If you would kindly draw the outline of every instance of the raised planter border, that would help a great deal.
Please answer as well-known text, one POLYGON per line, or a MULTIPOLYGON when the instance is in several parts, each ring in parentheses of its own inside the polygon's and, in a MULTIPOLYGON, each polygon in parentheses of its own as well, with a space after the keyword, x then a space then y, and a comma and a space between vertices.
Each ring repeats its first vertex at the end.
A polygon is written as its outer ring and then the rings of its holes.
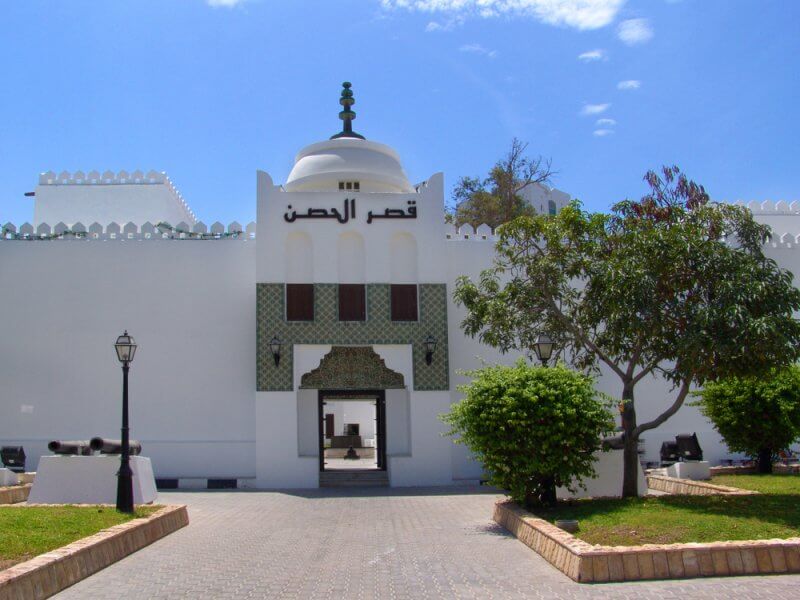
POLYGON ((693 480, 657 475, 647 475, 647 479, 648 489, 651 489, 669 494, 690 495, 755 495, 760 492, 715 484, 704 481, 693 480))
POLYGON ((0 487, 0 505, 13 504, 24 502, 28 498, 32 484, 27 484, 12 486, 0 487))
MULTIPOLYGON (((185 505, 167 505, 147 517, 135 519, 103 530, 97 533, 8 568, 0 572, 0 600, 40 600, 53 595, 188 524, 188 513, 185 505)), ((26 510, 25 506, 6 506, 1 510, 26 510)))
POLYGON ((588 544, 507 500, 499 500, 495 505, 493 517, 495 521, 573 580, 580 583, 618 582, 657 579, 670 579, 787 573, 800 573, 800 538, 679 544, 628 546, 604 546, 588 544))

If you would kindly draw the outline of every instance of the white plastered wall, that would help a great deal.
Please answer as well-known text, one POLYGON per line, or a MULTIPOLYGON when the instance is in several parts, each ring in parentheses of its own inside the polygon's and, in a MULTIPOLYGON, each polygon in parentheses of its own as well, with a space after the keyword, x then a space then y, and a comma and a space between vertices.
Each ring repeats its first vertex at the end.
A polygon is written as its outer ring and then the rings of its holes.
POLYGON ((61 221, 69 226, 79 222, 88 228, 94 221, 104 226, 114 222, 121 226, 131 222, 139 226, 149 222, 154 225, 162 220, 175 226, 182 222, 191 225, 197 220, 183 201, 177 197, 174 189, 166 183, 92 184, 37 185, 35 190, 34 215, 34 224, 46 223, 53 227, 61 221))
POLYGON ((410 193, 375 193, 344 191, 330 192, 284 192, 265 172, 257 172, 258 208, 258 244, 257 281, 264 283, 330 283, 346 281, 361 283, 389 283, 394 273, 405 283, 443 283, 447 270, 445 251, 443 200, 443 176, 438 172, 418 187, 419 191, 410 193), (284 218, 289 206, 302 215, 309 209, 342 209, 345 198, 355 198, 357 216, 342 225, 334 219, 299 219, 288 224, 284 218), (382 214, 387 209, 406 209, 410 201, 416 202, 417 219, 375 219, 370 225, 366 223, 368 211, 382 214), (297 257, 275 258, 284 256, 287 248, 297 252, 297 257), (303 282, 298 275, 298 265, 302 265, 303 282), (414 259, 417 264, 407 264, 414 259))
POLYGON ((112 346, 125 328, 140 344, 130 370, 130 413, 132 438, 143 441, 143 454, 151 458, 156 477, 206 477, 245 478, 255 476, 253 405, 255 374, 255 244, 242 241, 174 241, 170 240, 110 241, 78 240, 74 241, 0 242, 0 314, 5 315, 0 343, 0 379, 3 391, 0 401, 0 443, 25 446, 29 469, 35 470, 49 440, 120 436, 122 373, 112 346))

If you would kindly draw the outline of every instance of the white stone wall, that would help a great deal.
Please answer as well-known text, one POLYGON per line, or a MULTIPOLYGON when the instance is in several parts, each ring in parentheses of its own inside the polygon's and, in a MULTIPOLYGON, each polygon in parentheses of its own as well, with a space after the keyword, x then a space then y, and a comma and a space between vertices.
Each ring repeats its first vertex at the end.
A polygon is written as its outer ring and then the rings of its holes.
POLYGON ((48 223, 52 228, 60 222, 70 226, 78 222, 87 227, 96 222, 104 225, 113 222, 121 226, 129 222, 140 225, 148 222, 154 225, 163 220, 174 226, 181 222, 192 225, 196 222, 195 216, 165 173, 135 171, 131 174, 125 171, 100 173, 95 171, 87 174, 79 171, 74 173, 63 172, 58 176, 52 172, 42 174, 35 189, 34 206, 34 225, 48 223))
POLYGON ((523 189, 521 195, 539 214, 552 214, 559 211, 567 205, 570 201, 570 195, 557 189, 540 184, 532 184, 523 189))
POLYGON ((255 469, 254 391, 255 387, 255 242, 228 240, 190 241, 166 240, 5 241, 0 241, 0 314, 4 315, 0 343, 0 443, 25 446, 29 469, 35 469, 48 441, 55 439, 88 439, 93 436, 119 438, 122 373, 112 346, 125 327, 140 344, 130 372, 132 438, 142 440, 145 455, 151 457, 157 477, 254 477, 255 469))
POLYGON ((429 283, 443 283, 446 271, 443 200, 443 175, 435 174, 412 193, 320 192, 284 192, 265 172, 258 172, 258 244, 257 281, 264 283, 331 283, 335 282, 366 283, 408 282, 429 283), (290 224, 285 221, 284 215, 293 212, 305 215, 309 209, 343 209, 344 200, 350 198, 356 199, 356 216, 343 225, 333 219, 298 219, 290 224), (366 222, 368 212, 383 214, 386 209, 408 209, 410 202, 416 202, 417 219, 377 219, 370 224, 366 222))

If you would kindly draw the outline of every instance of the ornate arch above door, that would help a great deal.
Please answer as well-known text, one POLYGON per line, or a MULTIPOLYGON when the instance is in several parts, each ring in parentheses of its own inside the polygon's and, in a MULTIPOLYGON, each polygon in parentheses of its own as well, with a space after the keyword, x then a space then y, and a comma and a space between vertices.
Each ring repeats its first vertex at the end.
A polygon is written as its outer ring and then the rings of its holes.
POLYGON ((319 366, 305 374, 301 378, 300 389, 366 390, 371 389, 402 389, 406 388, 403 375, 388 368, 382 358, 370 346, 333 346, 330 352, 322 358, 319 366))

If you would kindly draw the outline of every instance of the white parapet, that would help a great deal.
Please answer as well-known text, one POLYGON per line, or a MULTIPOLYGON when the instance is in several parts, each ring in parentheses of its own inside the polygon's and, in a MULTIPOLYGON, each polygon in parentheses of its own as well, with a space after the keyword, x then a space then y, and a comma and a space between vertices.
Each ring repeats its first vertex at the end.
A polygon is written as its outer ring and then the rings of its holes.
MULTIPOLYGON (((598 452, 595 456, 596 460, 595 467, 597 478, 584 481, 585 490, 578 488, 577 493, 572 494, 565 488, 558 488, 557 494, 560 499, 579 498, 621 497, 622 492, 624 468, 624 450, 611 450, 607 452, 598 452)), ((644 496, 647 492, 647 481, 640 464, 636 463, 639 467, 638 478, 638 496, 644 496)))
POLYGON ((7 486, 17 485, 19 482, 19 478, 17 474, 10 470, 6 468, 0 468, 0 487, 7 486))
POLYGON ((194 225, 197 219, 180 193, 166 174, 151 171, 146 174, 138 170, 131 173, 122 170, 117 174, 110 172, 100 173, 94 170, 87 175, 80 171, 73 173, 63 172, 59 175, 49 171, 40 175, 34 198, 34 222, 52 224, 61 222, 69 226, 79 222, 89 224, 95 221, 103 223, 114 221, 121 224, 130 222, 138 223, 166 221, 174 225, 181 221, 194 225))
POLYGON ((687 461, 675 463, 667 468, 667 472, 668 476, 684 479, 697 480, 707 480, 711 479, 710 468, 710 463, 707 461, 687 461))
MULTIPOLYGON (((28 501, 29 503, 52 504, 115 504, 117 489, 117 472, 120 466, 120 455, 72 456, 54 456, 41 457, 28 501)), ((156 486, 150 458, 133 455, 130 459, 133 472, 134 504, 148 504, 154 502, 157 497, 156 486)))

